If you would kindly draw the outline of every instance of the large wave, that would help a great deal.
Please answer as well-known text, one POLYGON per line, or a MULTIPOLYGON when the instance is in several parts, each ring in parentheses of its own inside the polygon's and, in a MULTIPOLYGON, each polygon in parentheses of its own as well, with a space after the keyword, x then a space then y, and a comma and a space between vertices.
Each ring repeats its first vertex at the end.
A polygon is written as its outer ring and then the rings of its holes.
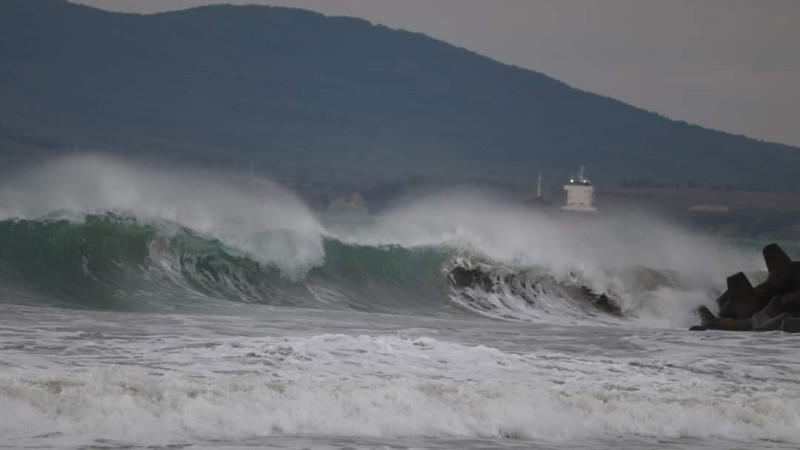
POLYGON ((406 201, 377 216, 344 221, 329 217, 322 221, 295 196, 269 181, 248 176, 185 170, 166 170, 95 156, 86 156, 57 160, 12 179, 0 189, 0 269, 4 301, 51 302, 76 306, 122 309, 165 308, 219 308, 227 300, 303 307, 348 309, 414 314, 472 313, 512 320, 567 320, 616 315, 683 325, 694 306, 710 300, 727 273, 760 267, 755 255, 685 232, 658 219, 637 215, 590 217, 546 214, 521 208, 502 199, 475 192, 439 194, 406 201))
POLYGON ((301 278, 309 268, 320 263, 324 255, 322 247, 322 230, 317 219, 296 196, 267 180, 230 173, 222 173, 194 170, 169 170, 128 163, 102 156, 80 156, 55 160, 11 179, 0 190, 0 219, 26 219, 69 218, 80 221, 87 214, 118 213, 139 221, 165 227, 175 225, 218 240, 229 247, 243 252, 259 262, 279 268, 286 277, 301 278))
POLYGON ((708 303, 718 292, 726 276, 740 270, 757 272, 763 268, 758 252, 727 244, 685 230, 662 218, 632 212, 595 216, 525 209, 498 196, 462 190, 458 192, 442 193, 408 201, 378 216, 366 226, 336 230, 337 237, 347 243, 376 246, 393 245, 408 248, 442 247, 455 249, 458 256, 448 266, 469 274, 471 281, 453 283, 454 301, 474 311, 495 317, 529 320, 547 317, 584 317, 598 311, 585 306, 600 306, 601 311, 616 311, 622 315, 671 325, 692 323, 694 310, 699 304, 708 303), (613 304, 597 302, 607 296, 613 304))
MULTIPOLYGON (((265 261, 214 238, 171 222, 144 222, 134 217, 108 213, 84 215, 80 218, 8 219, 0 222, 0 254, 6 300, 29 299, 81 307, 138 310, 152 308, 213 308, 220 299, 271 305, 382 311, 411 310, 416 306, 442 309, 436 300, 447 297, 439 289, 444 279, 440 271, 448 257, 448 252, 437 249, 372 248, 344 244, 332 239, 325 239, 321 245, 325 258, 306 270, 301 278, 286 275, 285 267, 297 267, 299 261, 265 261), (9 288, 17 289, 17 295, 8 292, 9 288)), ((282 232, 262 231, 257 239, 287 241, 282 232)), ((257 247, 261 251, 272 244, 268 242, 257 247)))

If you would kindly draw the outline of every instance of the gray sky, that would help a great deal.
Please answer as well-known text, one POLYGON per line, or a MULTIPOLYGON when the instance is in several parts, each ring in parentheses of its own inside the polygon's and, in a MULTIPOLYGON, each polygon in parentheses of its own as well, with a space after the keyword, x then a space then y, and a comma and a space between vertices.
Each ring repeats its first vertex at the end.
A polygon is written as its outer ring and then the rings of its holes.
POLYGON ((501 61, 542 72, 578 88, 610 96, 669 117, 725 131, 800 146, 800 0, 243 0, 73 0, 80 3, 117 11, 148 13, 219 3, 280 5, 314 10, 330 15, 344 15, 364 18, 374 23, 421 32, 501 61))

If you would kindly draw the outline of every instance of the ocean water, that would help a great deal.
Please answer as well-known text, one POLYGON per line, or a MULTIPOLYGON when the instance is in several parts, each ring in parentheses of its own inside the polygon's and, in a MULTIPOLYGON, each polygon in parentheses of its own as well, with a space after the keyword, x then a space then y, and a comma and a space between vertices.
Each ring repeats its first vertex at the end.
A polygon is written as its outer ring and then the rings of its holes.
MULTIPOLYGON (((268 181, 207 172, 166 170, 88 155, 57 161, 22 174, 0 186, 0 448, 308 448, 312 449, 411 448, 720 448, 797 448, 800 443, 800 337, 781 333, 688 332, 697 305, 712 305, 727 275, 743 269, 755 284, 764 275, 759 242, 725 242, 684 230, 661 218, 638 215, 584 217, 529 210, 481 192, 448 192, 409 199, 373 216, 320 215, 310 211, 295 195, 268 181), (617 314, 596 305, 601 292, 616 302, 617 314), (458 272, 472 274, 471 282, 459 281, 458 272)), ((798 244, 780 243, 797 258, 798 244)))

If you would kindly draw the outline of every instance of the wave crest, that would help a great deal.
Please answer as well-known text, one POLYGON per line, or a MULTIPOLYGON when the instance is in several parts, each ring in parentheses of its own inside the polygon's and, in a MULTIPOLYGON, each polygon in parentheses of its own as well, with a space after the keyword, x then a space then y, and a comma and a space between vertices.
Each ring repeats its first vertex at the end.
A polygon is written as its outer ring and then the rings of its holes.
POLYGON ((372 217, 346 224, 322 223, 297 197, 268 181, 231 174, 164 170, 86 155, 52 162, 8 181, 0 190, 0 236, 6 243, 0 251, 4 298, 36 300, 41 293, 50 301, 88 307, 135 309, 156 305, 164 308, 212 306, 220 299, 276 305, 418 314, 481 314, 503 319, 526 320, 595 319, 598 313, 650 319, 681 326, 691 321, 690 310, 710 300, 727 272, 760 267, 758 259, 684 231, 653 218, 631 215, 587 219, 538 213, 483 194, 464 192, 426 196, 372 217), (474 271, 483 282, 459 283, 455 276, 474 271))

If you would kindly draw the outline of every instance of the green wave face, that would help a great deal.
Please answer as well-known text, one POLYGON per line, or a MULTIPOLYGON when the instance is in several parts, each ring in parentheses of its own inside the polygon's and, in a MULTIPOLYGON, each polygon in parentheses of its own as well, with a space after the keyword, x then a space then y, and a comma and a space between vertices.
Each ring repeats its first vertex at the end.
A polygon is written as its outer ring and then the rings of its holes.
MULTIPOLYGON (((291 280, 282 276, 279 268, 262 264, 242 252, 228 247, 219 241, 173 224, 153 224, 114 214, 88 215, 79 221, 61 219, 0 221, 0 275, 2 279, 1 301, 57 304, 83 308, 125 310, 192 308, 210 307, 222 300, 227 300, 285 306, 391 311, 421 308, 448 308, 446 300, 447 289, 442 269, 450 257, 448 251, 437 249, 406 249, 398 247, 361 247, 330 240, 325 241, 325 262, 311 269, 303 279, 291 280)), ((277 238, 266 233, 262 239, 277 238)))
MULTIPOLYGON (((286 277, 279 264, 266 264, 237 248, 173 223, 141 220, 130 216, 109 213, 85 216, 78 220, 62 219, 24 220, 20 219, 0 221, 0 302, 51 305, 76 308, 127 311, 197 311, 222 312, 230 302, 256 303, 275 306, 362 311, 416 315, 475 314, 504 320, 575 319, 637 314, 628 304, 600 299, 602 293, 615 300, 613 291, 593 292, 580 274, 559 280, 544 267, 517 267, 499 264, 463 249, 445 246, 402 247, 397 245, 373 246, 350 244, 332 238, 324 241, 324 260, 300 277, 286 277)), ((620 294, 642 297, 665 289, 682 289, 673 273, 637 268, 608 277, 617 281, 620 294)), ((248 238, 262 250, 274 242, 292 241, 288 230, 276 230, 248 238)))
MULTIPOLYGON (((34 297, 41 296, 43 300, 101 308, 121 308, 125 305, 119 294, 136 270, 144 267, 148 257, 148 245, 158 233, 152 226, 139 225, 111 215, 105 216, 88 216, 83 224, 67 220, 7 220, 0 222, 0 258, 4 280, 4 287, 17 287, 34 297)), ((8 294, 3 296, 4 302, 17 300, 8 294)))

